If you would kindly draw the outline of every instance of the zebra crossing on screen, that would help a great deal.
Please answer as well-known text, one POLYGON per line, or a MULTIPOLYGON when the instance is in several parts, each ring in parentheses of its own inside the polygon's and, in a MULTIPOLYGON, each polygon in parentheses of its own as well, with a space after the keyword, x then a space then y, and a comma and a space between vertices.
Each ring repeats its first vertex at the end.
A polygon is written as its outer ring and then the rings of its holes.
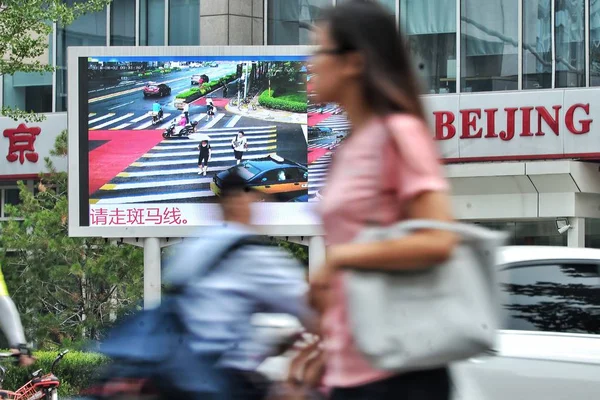
MULTIPOLYGON (((215 127, 215 119, 198 129, 200 133, 209 135, 212 154, 208 167, 207 176, 199 175, 197 148, 201 140, 190 138, 163 140, 123 171, 93 194, 90 199, 90 204, 129 204, 134 203, 193 202, 199 198, 214 197, 209 185, 214 175, 235 165, 236 161, 230 144, 239 129, 226 120, 223 127, 215 127)), ((244 155, 245 160, 267 157, 277 150, 277 125, 243 126, 248 142, 248 150, 244 155)))
POLYGON ((308 187, 309 201, 318 201, 318 193, 321 188, 325 185, 327 173, 331 160, 332 154, 328 153, 314 162, 308 165, 309 173, 309 180, 308 187))
MULTIPOLYGON (((151 112, 125 112, 121 113, 111 112, 103 114, 89 113, 88 118, 88 126, 90 131, 99 130, 162 130, 167 128, 173 121, 177 120, 183 114, 165 112, 162 119, 156 123, 153 122, 151 112)), ((210 128, 226 117, 230 117, 227 121, 228 127, 234 127, 242 117, 238 115, 232 116, 222 112, 217 112, 213 120, 206 121, 206 114, 200 113, 190 115, 190 120, 198 122, 208 122, 205 127, 210 128)))

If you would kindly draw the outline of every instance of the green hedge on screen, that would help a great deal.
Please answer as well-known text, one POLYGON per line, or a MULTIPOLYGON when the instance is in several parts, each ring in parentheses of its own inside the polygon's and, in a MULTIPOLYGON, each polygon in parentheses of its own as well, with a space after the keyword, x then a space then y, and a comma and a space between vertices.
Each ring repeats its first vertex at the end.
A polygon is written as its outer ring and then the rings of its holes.
POLYGON ((200 92, 200 88, 196 87, 192 87, 192 88, 186 90, 176 95, 176 98, 184 99, 194 95, 200 92))
MULTIPOLYGON (((57 376, 61 381, 59 389, 59 396, 71 396, 79 394, 83 390, 90 387, 101 368, 109 363, 109 359, 99 354, 79 352, 72 351, 66 354, 56 368, 55 372, 57 376)), ((44 374, 50 372, 52 364, 59 352, 41 351, 33 354, 37 360, 35 364, 27 368, 22 368, 15 364, 11 363, 3 363, 7 370, 3 388, 9 390, 16 390, 31 379, 31 373, 41 368, 44 374)))
MULTIPOLYGON (((221 79, 217 80, 214 80, 195 87, 192 87, 184 91, 177 94, 175 98, 184 99, 193 96, 197 94, 204 95, 213 91, 219 88, 222 84, 221 79)), ((231 74, 224 77, 223 78, 226 82, 230 82, 231 80, 235 79, 235 74, 231 74)))
POLYGON ((290 96, 283 96, 282 98, 274 97, 274 92, 271 88, 270 92, 267 88, 259 97, 259 104, 264 107, 278 110, 294 112, 299 113, 303 113, 307 112, 307 106, 306 102, 302 102, 294 101, 290 100, 290 96))

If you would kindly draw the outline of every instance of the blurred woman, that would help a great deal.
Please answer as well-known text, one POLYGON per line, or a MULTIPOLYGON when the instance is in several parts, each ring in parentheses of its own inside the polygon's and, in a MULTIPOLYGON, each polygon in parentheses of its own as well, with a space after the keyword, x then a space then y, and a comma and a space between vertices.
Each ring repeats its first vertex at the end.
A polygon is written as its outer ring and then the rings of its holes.
POLYGON ((437 264, 449 257, 456 243, 456 236, 448 232, 431 230, 417 232, 401 239, 361 244, 351 242, 371 221, 386 226, 406 219, 453 220, 448 190, 418 95, 417 80, 411 69, 411 62, 396 27, 395 19, 381 6, 373 2, 354 0, 334 8, 325 15, 317 31, 318 48, 312 61, 314 75, 312 79, 319 102, 341 104, 354 128, 334 156, 320 207, 328 247, 326 262, 316 273, 311 283, 313 303, 323 311, 322 330, 325 337, 326 363, 325 384, 332 389, 332 399, 373 400, 445 400, 449 398, 450 383, 447 367, 401 374, 375 369, 360 352, 354 343, 347 315, 342 268, 354 268, 368 270, 415 270, 437 264))

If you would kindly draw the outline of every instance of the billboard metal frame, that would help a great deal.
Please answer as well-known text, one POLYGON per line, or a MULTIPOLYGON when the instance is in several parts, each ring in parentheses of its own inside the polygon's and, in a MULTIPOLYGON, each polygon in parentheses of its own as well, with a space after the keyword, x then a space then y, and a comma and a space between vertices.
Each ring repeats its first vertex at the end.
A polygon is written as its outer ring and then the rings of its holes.
MULTIPOLYGON (((81 116, 79 106, 80 96, 88 96, 83 90, 87 86, 79 81, 80 73, 80 58, 99 57, 238 57, 272 57, 276 56, 289 57, 308 57, 315 47, 309 46, 211 46, 141 47, 68 47, 68 117, 69 147, 68 167, 69 177, 69 235, 76 237, 135 238, 170 238, 195 236, 202 227, 196 226, 80 226, 80 213, 82 206, 80 179, 80 153, 82 144, 79 140, 80 120, 81 116)), ((259 231, 270 236, 316 236, 322 234, 322 227, 315 217, 307 224, 286 225, 280 224, 255 226, 259 231)), ((295 203, 296 206, 305 207, 307 212, 311 213, 315 203, 295 203)), ((197 207, 208 207, 214 210, 215 204, 205 204, 197 207)))

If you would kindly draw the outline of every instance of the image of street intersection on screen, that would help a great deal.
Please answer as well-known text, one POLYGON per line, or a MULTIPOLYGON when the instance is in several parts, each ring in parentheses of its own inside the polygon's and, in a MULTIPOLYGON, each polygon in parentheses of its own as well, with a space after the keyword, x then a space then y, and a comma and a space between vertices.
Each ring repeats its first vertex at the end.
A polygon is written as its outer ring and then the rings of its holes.
POLYGON ((241 163, 257 177, 249 178, 249 183, 271 196, 272 201, 306 201, 308 183, 307 162, 306 70, 302 62, 241 62, 216 60, 179 63, 166 61, 135 63, 117 61, 110 63, 90 62, 88 73, 89 186, 90 204, 185 203, 216 202, 216 176, 237 165, 231 142, 240 130, 244 131, 248 146, 241 163), (197 124, 194 133, 180 137, 164 137, 164 133, 174 122, 178 127, 186 102, 189 108, 189 121, 197 124), (291 111, 263 107, 257 98, 269 90, 270 84, 274 100, 302 103, 305 107, 291 111), (205 175, 198 167, 199 143, 207 139, 213 152, 205 175), (153 120, 153 107, 156 102, 163 112, 161 120, 153 120), (207 115, 207 101, 215 105, 215 115, 207 115), (285 81, 280 76, 287 72, 285 81))
MULTIPOLYGON (((314 96, 309 95, 308 116, 308 151, 307 158, 309 174, 308 201, 318 201, 321 195, 321 190, 325 185, 327 173, 329 169, 333 154, 337 148, 347 136, 351 128, 350 124, 343 109, 338 105, 330 103, 319 103, 313 100, 314 96)), ((308 92, 312 93, 309 75, 308 80, 308 92)))

